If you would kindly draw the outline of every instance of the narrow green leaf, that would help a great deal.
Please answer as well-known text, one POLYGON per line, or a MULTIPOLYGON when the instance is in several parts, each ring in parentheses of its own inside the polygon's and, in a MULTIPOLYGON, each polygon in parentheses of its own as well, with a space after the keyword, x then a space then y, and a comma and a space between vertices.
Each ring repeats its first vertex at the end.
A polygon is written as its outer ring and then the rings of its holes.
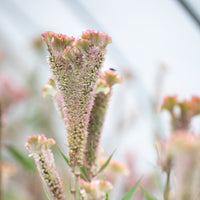
POLYGON ((26 169, 33 172, 34 170, 35 172, 35 165, 33 160, 28 158, 27 155, 24 155, 18 150, 14 147, 10 145, 8 145, 6 146, 11 155, 26 169))
POLYGON ((48 199, 48 200, 52 200, 51 199, 49 192, 47 190, 46 185, 45 187, 44 183, 42 183, 43 187, 43 188, 48 199))
POLYGON ((84 167, 82 165, 80 168, 81 178, 85 180, 86 181, 90 181, 90 179, 84 167))
POLYGON ((109 200, 109 196, 107 192, 106 195, 106 200, 109 200))
POLYGON ((141 186, 141 190, 144 196, 147 200, 158 200, 156 198, 143 188, 141 186))
POLYGON ((67 159, 67 156, 63 153, 59 147, 58 148, 58 149, 65 161, 69 167, 71 167, 70 162, 68 157, 67 159))
POLYGON ((107 166, 112 158, 115 152, 115 150, 109 157, 105 163, 103 164, 99 170, 96 175, 97 175, 103 171, 107 166))
POLYGON ((138 182, 137 180, 137 183, 127 192, 125 194, 122 199, 123 200, 131 200, 133 196, 134 195, 137 188, 141 180, 141 177, 138 182))

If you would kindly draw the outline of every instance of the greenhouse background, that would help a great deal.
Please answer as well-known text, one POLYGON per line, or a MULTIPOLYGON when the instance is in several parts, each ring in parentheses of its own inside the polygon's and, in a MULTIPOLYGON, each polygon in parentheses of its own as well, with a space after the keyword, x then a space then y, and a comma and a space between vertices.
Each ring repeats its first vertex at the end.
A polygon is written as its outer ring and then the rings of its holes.
MULTIPOLYGON (((135 182, 142 176, 148 175, 150 179, 163 173, 157 165, 156 152, 154 146, 156 139, 167 136, 170 130, 169 123, 169 116, 167 112, 161 112, 160 106, 165 95, 177 95, 180 99, 189 98, 193 95, 200 96, 200 55, 200 2, 196 0, 139 0, 126 0, 122 1, 106 0, 97 1, 87 0, 44 0, 40 1, 10 0, 0 0, 0 100, 5 101, 5 107, 2 107, 1 156, 2 165, 4 170, 1 174, 2 196, 3 200, 18 199, 23 200, 45 199, 45 195, 38 175, 34 175, 30 168, 24 167, 23 158, 21 162, 16 152, 28 157, 28 153, 24 146, 28 136, 35 134, 44 134, 55 139, 58 146, 67 154, 67 144, 66 135, 63 124, 57 113, 51 97, 42 98, 42 88, 51 76, 47 60, 48 51, 41 39, 41 33, 51 31, 77 37, 85 30, 98 30, 106 33, 112 37, 112 44, 108 46, 106 59, 104 63, 104 69, 114 68, 123 78, 123 84, 115 86, 107 114, 102 136, 101 145, 108 157, 115 150, 114 159, 127 163, 131 170, 131 175, 126 179, 135 182), (152 175, 153 170, 157 172, 152 175)), ((112 199, 119 200, 128 183, 122 183, 125 177, 121 178, 116 184, 112 199)), ((64 174, 67 168, 56 147, 54 150, 59 172, 64 174)), ((192 123, 191 129, 198 133, 200 132, 200 118, 196 117, 192 123)), ((65 184, 67 182, 67 175, 63 175, 65 184)), ((155 184, 162 185, 158 180, 155 184)))

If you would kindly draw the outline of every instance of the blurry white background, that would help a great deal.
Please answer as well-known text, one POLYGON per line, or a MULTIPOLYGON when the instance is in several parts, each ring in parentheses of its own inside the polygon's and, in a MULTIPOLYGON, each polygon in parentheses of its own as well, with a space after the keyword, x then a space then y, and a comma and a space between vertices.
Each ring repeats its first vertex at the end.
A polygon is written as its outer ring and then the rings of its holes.
MULTIPOLYGON (((107 56, 105 63, 105 68, 114 68, 123 76, 124 82, 122 85, 116 85, 113 94, 104 128, 102 139, 102 145, 108 155, 115 149, 117 149, 115 157, 123 161, 128 151, 133 150, 140 161, 139 167, 146 170, 151 165, 156 165, 153 134, 163 135, 167 134, 166 123, 167 116, 159 115, 159 108, 162 99, 165 95, 174 94, 178 94, 182 98, 187 98, 194 94, 200 95, 200 26, 185 9, 178 0, 125 0, 121 1, 111 0, 47 0, 35 1, 31 0, 27 1, 23 0, 0 0, 0 49, 4 51, 8 59, 0 66, 2 71, 10 71, 22 82, 28 70, 32 70, 39 61, 41 69, 39 87, 43 86, 50 75, 46 61, 47 51, 41 55, 39 60, 32 48, 31 43, 34 39, 39 38, 41 33, 47 31, 51 31, 65 34, 71 36, 79 36, 83 30, 90 29, 104 31, 112 37, 113 43, 108 47, 107 56), (132 75, 132 79, 126 78, 132 75), (154 102, 157 106, 154 110, 154 102)), ((196 0, 185 1, 199 18, 200 16, 200 1, 196 0)), ((65 134, 59 122, 57 129, 65 134)), ((63 141, 64 135, 60 134, 61 141, 63 141)), ((196 128, 199 132, 200 129, 197 124, 196 128)))

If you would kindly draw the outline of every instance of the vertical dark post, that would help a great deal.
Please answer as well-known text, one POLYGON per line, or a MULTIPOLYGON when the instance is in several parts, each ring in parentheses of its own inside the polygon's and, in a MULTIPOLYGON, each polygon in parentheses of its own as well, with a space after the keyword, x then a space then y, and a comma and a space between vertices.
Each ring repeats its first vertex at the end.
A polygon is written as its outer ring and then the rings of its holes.
POLYGON ((180 4, 191 17, 198 26, 200 27, 200 20, 198 16, 189 4, 190 3, 186 3, 188 2, 184 0, 178 0, 176 1, 180 3, 180 4))

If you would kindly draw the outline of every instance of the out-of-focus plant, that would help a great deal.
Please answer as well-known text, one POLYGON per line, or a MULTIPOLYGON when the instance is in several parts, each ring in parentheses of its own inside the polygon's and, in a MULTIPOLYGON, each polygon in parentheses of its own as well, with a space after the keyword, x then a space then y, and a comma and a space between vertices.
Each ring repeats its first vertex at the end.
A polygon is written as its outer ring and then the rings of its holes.
POLYGON ((158 162, 167 176, 166 184, 164 194, 164 200, 173 200, 200 199, 199 183, 200 169, 199 161, 200 157, 199 150, 200 147, 199 136, 197 136, 189 129, 192 118, 193 117, 200 114, 200 98, 196 96, 192 96, 191 100, 184 100, 182 101, 178 100, 177 96, 167 96, 164 100, 161 109, 166 110, 170 113, 171 117, 171 121, 172 129, 170 136, 166 139, 156 144, 156 147, 158 155, 158 162), (171 176, 174 175, 174 183, 175 187, 176 188, 172 189, 171 176))

